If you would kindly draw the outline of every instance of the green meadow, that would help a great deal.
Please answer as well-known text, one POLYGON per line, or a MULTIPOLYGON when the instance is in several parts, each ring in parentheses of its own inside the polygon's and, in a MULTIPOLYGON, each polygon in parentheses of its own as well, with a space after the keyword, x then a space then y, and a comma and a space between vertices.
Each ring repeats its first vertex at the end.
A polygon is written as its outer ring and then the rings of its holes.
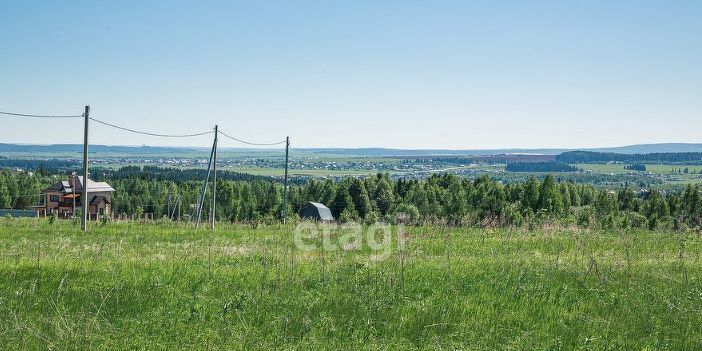
POLYGON ((324 239, 336 243, 343 234, 332 230, 329 238, 304 239, 313 251, 302 251, 295 243, 293 225, 251 226, 221 224, 216 231, 197 229, 188 224, 131 222, 94 224, 86 235, 70 221, 1 218, 0 231, 0 348, 16 350, 136 349, 153 350, 248 349, 393 350, 573 350, 689 350, 702 349, 702 237, 697 233, 634 231, 593 231, 564 228, 529 230, 425 227, 408 228, 401 247, 394 236, 389 243, 390 255, 379 258, 366 242, 345 249, 322 250, 324 239))

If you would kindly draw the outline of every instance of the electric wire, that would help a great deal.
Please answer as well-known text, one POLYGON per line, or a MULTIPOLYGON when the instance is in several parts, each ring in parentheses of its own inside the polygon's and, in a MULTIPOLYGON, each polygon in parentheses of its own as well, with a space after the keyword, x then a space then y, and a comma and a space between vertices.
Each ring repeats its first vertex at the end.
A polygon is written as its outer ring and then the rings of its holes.
POLYGON ((277 142, 267 143, 259 143, 246 141, 232 136, 225 133, 220 130, 218 132, 222 135, 226 137, 235 141, 249 145, 258 146, 271 146, 280 145, 286 143, 286 140, 281 141, 277 142))
POLYGON ((85 116, 81 115, 43 115, 31 114, 17 113, 0 111, 0 114, 11 116, 21 117, 36 118, 82 118, 85 116))
POLYGON ((197 133, 185 134, 164 134, 156 133, 141 131, 125 127, 120 126, 110 123, 91 117, 89 119, 98 123, 114 128, 138 134, 153 136, 157 137, 176 138, 180 138, 195 137, 214 133, 214 131, 209 131, 197 133))

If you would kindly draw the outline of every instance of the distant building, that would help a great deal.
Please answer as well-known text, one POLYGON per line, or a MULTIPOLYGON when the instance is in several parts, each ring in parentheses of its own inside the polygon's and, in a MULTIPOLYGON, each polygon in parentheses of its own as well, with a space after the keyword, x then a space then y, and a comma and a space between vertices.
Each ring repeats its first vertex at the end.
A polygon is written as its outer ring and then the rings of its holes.
POLYGON ((334 219, 329 208, 324 205, 320 203, 314 202, 308 202, 304 205, 303 205, 300 211, 300 217, 303 219, 309 219, 319 221, 333 221, 334 219))
MULTIPOLYGON (((36 207, 40 215, 46 216, 51 214, 55 214, 61 218, 69 218, 73 216, 76 210, 82 207, 81 197, 83 189, 83 177, 71 174, 66 181, 57 182, 43 191, 45 194, 44 204, 36 207)), ((89 211, 89 219, 97 219, 103 215, 110 216, 112 207, 111 195, 115 190, 110 185, 105 182, 95 182, 88 178, 87 182, 89 211)))

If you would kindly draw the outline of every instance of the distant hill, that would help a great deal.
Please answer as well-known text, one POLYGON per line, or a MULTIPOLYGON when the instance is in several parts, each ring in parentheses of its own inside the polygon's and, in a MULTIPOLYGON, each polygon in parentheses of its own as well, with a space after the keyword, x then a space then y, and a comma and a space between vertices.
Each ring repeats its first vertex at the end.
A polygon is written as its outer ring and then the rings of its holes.
POLYGON ((483 150, 475 149, 461 150, 439 149, 401 149, 379 148, 297 148, 294 150, 305 152, 320 154, 325 154, 349 156, 389 157, 402 156, 442 156, 471 155, 475 156, 480 155, 515 154, 530 154, 555 155, 569 150, 561 149, 489 149, 483 150))
POLYGON ((571 164, 578 163, 593 163, 614 162, 637 163, 655 163, 674 164, 694 162, 697 163, 702 162, 702 152, 674 152, 660 153, 630 154, 607 152, 577 151, 571 151, 555 156, 556 162, 571 164))
MULTIPOLYGON (((51 153, 82 153, 83 148, 83 144, 64 144, 42 145, 30 145, 8 144, 0 143, 0 153, 40 153, 44 154, 51 153)), ((133 154, 150 154, 167 153, 190 152, 195 151, 195 148, 181 148, 161 147, 139 146, 116 146, 94 145, 90 145, 90 152, 133 154)))
POLYGON ((632 154, 668 153, 687 153, 702 152, 702 143, 660 143, 656 144, 644 144, 616 147, 605 148, 585 149, 577 149, 584 151, 611 152, 613 153, 632 154))
MULTIPOLYGON (((663 143, 659 144, 647 144, 602 148, 562 149, 554 148, 530 149, 517 148, 493 149, 466 149, 462 150, 440 149, 403 149, 381 148, 293 148, 296 152, 345 156, 389 157, 406 156, 450 156, 465 155, 469 156, 482 155, 517 154, 556 155, 571 151, 581 151, 604 152, 625 154, 674 153, 689 152, 702 152, 702 143, 663 143)), ((199 152, 210 149, 201 147, 163 147, 141 146, 118 146, 90 145, 90 152, 128 154, 165 154, 199 152)), ((5 153, 40 153, 44 155, 59 153, 82 153, 82 144, 29 145, 7 144, 0 143, 0 154, 5 153)), ((221 148, 222 151, 251 152, 270 151, 270 149, 221 148)))
POLYGON ((453 155, 486 155, 509 154, 532 154, 555 155, 571 151, 582 151, 605 152, 629 154, 668 153, 691 152, 702 152, 702 143, 662 143, 658 144, 645 144, 616 147, 596 148, 564 149, 553 148, 531 149, 512 148, 510 149, 473 149, 455 150, 445 149, 401 149, 379 148, 303 148, 295 150, 323 154, 331 154, 353 156, 373 156, 377 157, 388 156, 430 156, 453 155))

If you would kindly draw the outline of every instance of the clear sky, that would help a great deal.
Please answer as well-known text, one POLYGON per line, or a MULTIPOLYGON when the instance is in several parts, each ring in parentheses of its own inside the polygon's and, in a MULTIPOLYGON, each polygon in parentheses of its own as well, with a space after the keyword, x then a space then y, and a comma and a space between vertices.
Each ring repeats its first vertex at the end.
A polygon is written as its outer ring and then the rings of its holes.
MULTIPOLYGON (((587 1, 388 1, 366 0, 342 1, 0 1, 0 110, 44 114, 81 114, 83 105, 90 104, 94 117, 117 124, 161 133, 188 133, 211 129, 216 122, 227 133, 254 141, 277 141, 290 134, 293 147, 385 147, 408 148, 592 147, 661 142, 702 142, 702 1, 591 0, 587 1)), ((28 120, 1 116, 0 143, 82 143, 81 121, 28 120)), ((209 137, 182 140, 162 139, 130 134, 95 125, 91 129, 91 143, 114 145, 209 145, 209 137)), ((232 142, 222 142, 226 146, 240 146, 232 142)))

